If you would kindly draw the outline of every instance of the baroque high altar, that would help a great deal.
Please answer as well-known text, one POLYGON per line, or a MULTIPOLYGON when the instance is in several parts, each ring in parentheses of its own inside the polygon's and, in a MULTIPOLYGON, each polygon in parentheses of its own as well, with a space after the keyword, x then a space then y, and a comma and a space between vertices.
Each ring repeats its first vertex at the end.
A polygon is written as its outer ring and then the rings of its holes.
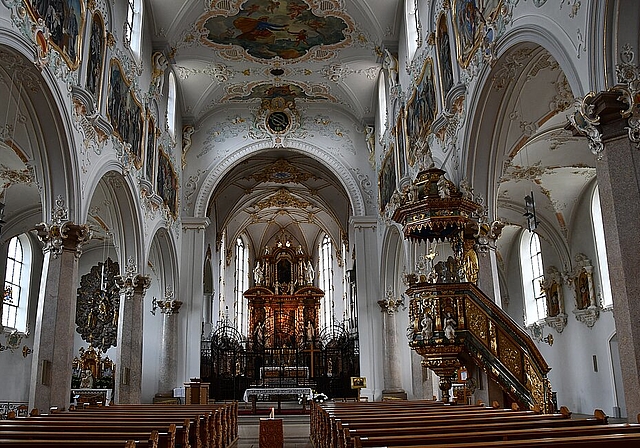
MULTIPOLYGON (((271 363, 276 362, 283 366, 293 366, 297 362, 286 355, 287 349, 302 349, 313 350, 317 344, 319 308, 324 292, 313 285, 315 274, 310 257, 305 254, 301 246, 295 248, 287 241, 278 241, 274 247, 266 246, 263 253, 256 261, 253 274, 255 286, 245 291, 244 295, 249 301, 249 346, 254 349, 278 350, 283 355, 272 359, 271 363)), ((313 371, 313 362, 310 367, 313 371)))

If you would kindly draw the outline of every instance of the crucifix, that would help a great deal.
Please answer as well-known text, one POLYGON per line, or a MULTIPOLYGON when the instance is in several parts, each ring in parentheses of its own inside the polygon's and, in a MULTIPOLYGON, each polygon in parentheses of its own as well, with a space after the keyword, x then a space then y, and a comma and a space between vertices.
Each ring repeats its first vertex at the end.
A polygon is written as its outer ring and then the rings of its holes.
POLYGON ((310 344, 310 348, 308 349, 303 350, 304 353, 309 353, 310 357, 310 377, 313 378, 315 377, 314 367, 315 365, 315 353, 320 352, 320 350, 319 349, 315 347, 315 344, 313 340, 312 340, 310 344))

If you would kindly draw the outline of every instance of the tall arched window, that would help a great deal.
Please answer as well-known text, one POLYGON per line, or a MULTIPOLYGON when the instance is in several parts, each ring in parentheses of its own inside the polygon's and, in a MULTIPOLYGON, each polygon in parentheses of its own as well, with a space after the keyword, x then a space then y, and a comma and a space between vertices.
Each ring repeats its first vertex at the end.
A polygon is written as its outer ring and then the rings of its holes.
POLYGON ((224 230, 221 236, 220 246, 219 267, 219 275, 218 279, 219 283, 218 289, 219 293, 218 292, 219 314, 218 319, 221 320, 228 317, 228 310, 226 307, 226 297, 225 290, 226 284, 225 280, 226 276, 226 246, 225 242, 226 238, 226 233, 224 230))
POLYGON ((418 47, 419 34, 418 33, 417 6, 416 0, 405 0, 405 27, 407 51, 407 60, 411 62, 418 47))
POLYGON ((331 240, 326 233, 319 246, 319 286, 324 292, 324 296, 322 300, 320 312, 321 313, 320 322, 321 329, 331 326, 333 319, 333 283, 332 254, 332 245, 331 240))
POLYGON ((31 248, 27 236, 23 234, 12 238, 9 242, 5 275, 5 283, 3 297, 3 302, 2 325, 6 327, 15 329, 22 332, 26 332, 27 320, 27 309, 29 294, 29 286, 31 266, 31 248))
POLYGON ((248 330, 248 307, 247 300, 243 294, 248 288, 248 250, 245 245, 243 240, 239 237, 236 241, 235 286, 235 300, 234 302, 236 326, 239 332, 246 335, 248 330))
POLYGON ((606 247, 606 243, 604 237, 604 229, 600 202, 599 191, 597 186, 593 192, 591 204, 591 211, 595 244, 597 255, 597 260, 600 277, 601 293, 602 307, 607 308, 613 306, 612 292, 609 275, 608 262, 606 247))
POLYGON ((140 60, 141 51, 142 35, 143 4, 142 0, 128 0, 127 20, 125 24, 124 36, 125 42, 130 48, 136 59, 140 60))
POLYGON ((175 138, 176 118, 177 96, 176 82, 175 79, 175 75, 170 70, 169 75, 168 95, 167 100, 167 122, 168 130, 171 136, 175 138))
POLYGON ((546 304, 545 295, 542 285, 544 279, 543 272, 544 274, 540 240, 537 234, 524 229, 521 239, 520 252, 521 269, 525 304, 525 325, 531 325, 540 320, 546 317, 546 304))

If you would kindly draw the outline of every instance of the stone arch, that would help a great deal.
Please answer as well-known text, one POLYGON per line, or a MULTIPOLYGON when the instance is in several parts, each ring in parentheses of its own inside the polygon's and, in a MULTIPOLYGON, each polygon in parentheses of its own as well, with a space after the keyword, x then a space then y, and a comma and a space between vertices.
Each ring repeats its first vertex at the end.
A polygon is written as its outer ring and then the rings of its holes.
POLYGON ((390 286, 394 294, 399 294, 400 277, 402 269, 401 263, 406 261, 406 254, 404 249, 403 238, 397 226, 387 226, 383 239, 381 257, 381 283, 382 292, 386 293, 390 286))
POLYGON ((67 106, 68 100, 50 70, 39 71, 32 61, 37 59, 31 44, 15 35, 0 32, 0 75, 6 79, 6 85, 11 86, 12 92, 4 88, 0 93, 0 100, 9 107, 14 104, 14 109, 8 111, 7 117, 11 116, 15 124, 5 123, 14 127, 13 133, 8 139, 14 147, 19 148, 26 158, 26 165, 32 167, 40 197, 41 207, 41 221, 49 222, 58 196, 64 201, 64 207, 68 209, 68 219, 79 224, 81 207, 79 163, 76 154, 75 142, 72 137, 73 127, 67 106), (23 118, 19 120, 15 119, 16 109, 23 118))
MULTIPOLYGON (((339 179, 349 198, 354 216, 363 216, 367 214, 367 204, 359 187, 366 188, 367 178, 357 179, 342 162, 320 148, 309 143, 292 140, 287 142, 286 149, 311 157, 324 163, 335 175, 339 179)), ((255 154, 259 151, 274 148, 270 141, 264 140, 244 147, 231 154, 209 171, 196 196, 194 208, 194 216, 200 217, 206 216, 208 204, 212 195, 221 179, 239 162, 255 154)), ((371 203, 369 208, 373 207, 372 198, 371 203)))
POLYGON ((118 255, 121 274, 124 274, 124 270, 131 259, 135 264, 136 272, 140 273, 144 272, 144 245, 142 225, 142 218, 140 214, 141 206, 137 196, 134 182, 130 176, 124 176, 118 171, 113 170, 119 165, 114 160, 101 165, 91 184, 87 187, 88 199, 86 203, 83 217, 88 221, 91 217, 91 208, 100 205, 93 203, 93 199, 98 189, 103 189, 102 193, 110 205, 111 226, 114 234, 112 241, 118 255))

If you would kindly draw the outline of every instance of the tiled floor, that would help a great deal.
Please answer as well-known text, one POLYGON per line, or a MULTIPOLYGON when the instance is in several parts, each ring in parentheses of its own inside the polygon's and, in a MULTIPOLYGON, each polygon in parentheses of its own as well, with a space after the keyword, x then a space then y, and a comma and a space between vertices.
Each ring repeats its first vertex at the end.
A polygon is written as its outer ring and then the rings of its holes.
MULTIPOLYGON (((284 448, 312 448, 309 439, 309 415, 286 415, 284 416, 275 416, 283 419, 284 448)), ((260 418, 265 416, 252 416, 241 415, 239 418, 239 438, 237 448, 259 448, 259 424, 260 418)))

